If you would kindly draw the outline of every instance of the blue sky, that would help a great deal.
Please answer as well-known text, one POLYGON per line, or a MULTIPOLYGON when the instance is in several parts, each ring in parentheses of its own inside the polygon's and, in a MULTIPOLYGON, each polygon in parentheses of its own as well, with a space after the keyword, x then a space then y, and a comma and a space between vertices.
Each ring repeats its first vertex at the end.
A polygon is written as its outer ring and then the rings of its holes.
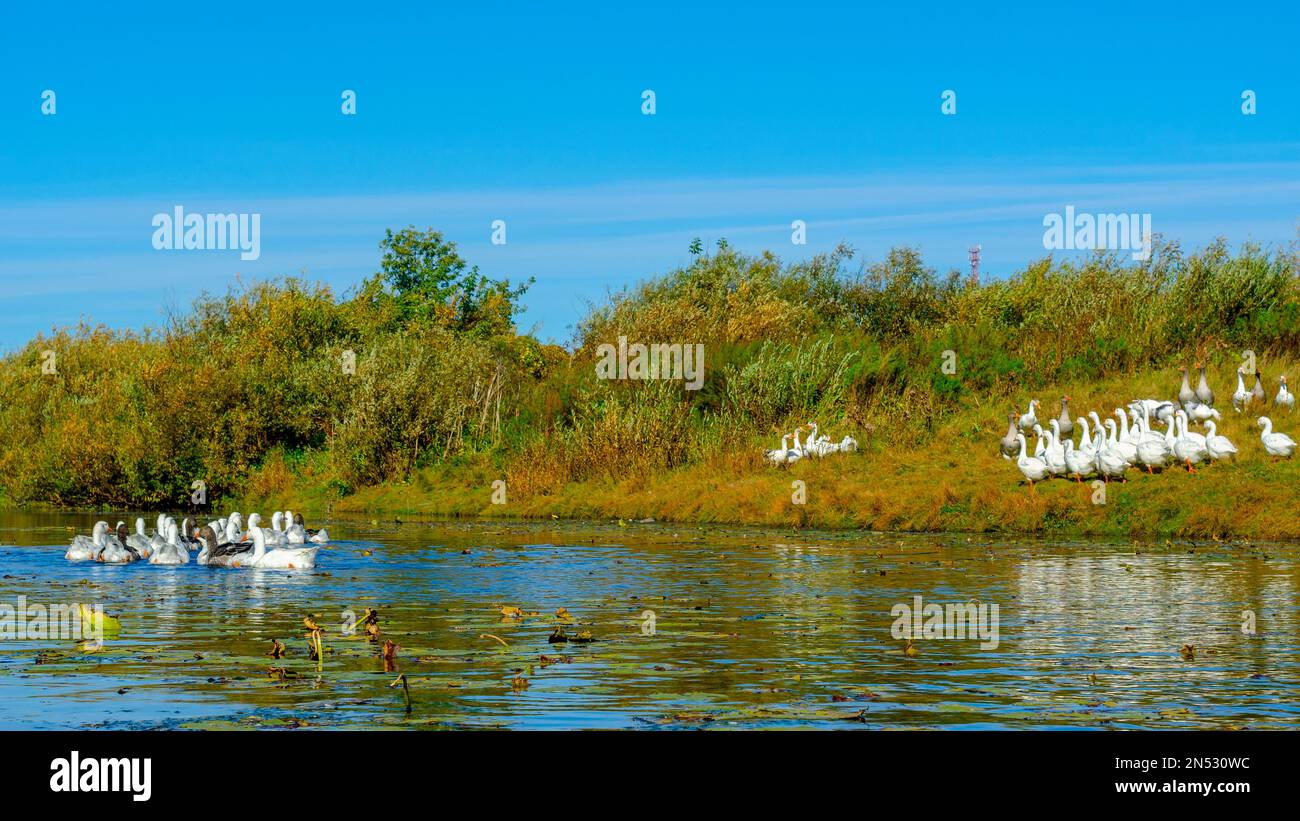
POLYGON ((986 274, 1002 277, 1043 254, 1043 215, 1064 210, 1149 212, 1156 232, 1195 248, 1218 236, 1280 245, 1295 240, 1300 209, 1300 87, 1293 58, 1300 14, 1293 4, 1269 3, 1214 14, 1176 3, 1096 3, 1080 6, 932 4, 916 9, 853 5, 697 3, 643 10, 573 2, 553 11, 523 4, 387 7, 314 4, 289 12, 258 5, 169 3, 121 9, 37 6, 8 10, 0 40, 0 298, 6 307, 0 351, 14 350, 37 332, 85 319, 127 329, 153 324, 203 291, 223 292, 233 281, 302 274, 344 291, 375 270, 383 229, 413 224, 441 229, 484 271, 513 279, 536 276, 522 324, 561 342, 591 300, 687 261, 694 235, 796 259, 849 241, 870 261, 896 245, 915 245, 939 269, 966 266, 967 246, 982 244, 986 274), (180 205, 188 211, 261 213, 261 257, 247 262, 231 251, 160 251, 152 248, 152 216, 180 205), (807 246, 790 244, 790 222, 808 223, 807 246), (344 88, 357 91, 356 116, 339 112, 344 88), (1241 114, 1242 90, 1256 92, 1258 114, 1241 114), (490 244, 491 222, 507 223, 507 244, 490 244), (57 114, 41 115, 43 90, 55 90, 57 114), (940 94, 957 93, 957 114, 942 115, 940 94), (654 117, 640 112, 644 89, 657 93, 654 117))

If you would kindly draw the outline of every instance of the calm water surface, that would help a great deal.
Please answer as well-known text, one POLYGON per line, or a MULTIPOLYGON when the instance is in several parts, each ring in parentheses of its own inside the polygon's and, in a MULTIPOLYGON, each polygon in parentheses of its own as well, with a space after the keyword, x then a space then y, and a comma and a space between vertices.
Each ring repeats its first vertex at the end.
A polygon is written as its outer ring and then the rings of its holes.
POLYGON ((334 538, 313 572, 70 564, 62 556, 73 531, 87 533, 100 515, 0 514, 0 605, 99 603, 123 628, 94 653, 72 640, 0 640, 0 727, 7 728, 780 728, 1293 728, 1300 725, 1296 545, 1057 543, 989 537, 804 533, 636 524, 327 523, 334 538), (891 608, 920 594, 926 603, 998 604, 1000 646, 981 650, 978 640, 921 640, 910 655, 891 633, 891 608), (361 616, 367 607, 379 612, 380 639, 344 635, 345 611, 361 616), (311 615, 325 630, 323 663, 311 661, 302 620, 311 615), (589 630, 590 643, 547 641, 561 622, 570 637, 589 630), (396 661, 385 670, 384 640, 397 643, 396 661), (1244 610, 1256 614, 1256 632, 1242 632, 1244 610), (404 673, 413 705, 408 714, 402 686, 391 686, 404 673), (285 658, 271 659, 272 638, 287 645, 285 658), (645 610, 654 612, 654 633, 647 636, 645 610), (503 616, 501 608, 519 608, 524 617, 503 616))

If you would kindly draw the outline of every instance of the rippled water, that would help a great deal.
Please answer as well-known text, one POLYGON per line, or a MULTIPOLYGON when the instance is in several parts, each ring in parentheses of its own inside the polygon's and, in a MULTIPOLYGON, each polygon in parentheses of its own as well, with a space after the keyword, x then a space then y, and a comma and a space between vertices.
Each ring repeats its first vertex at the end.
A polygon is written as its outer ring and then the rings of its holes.
POLYGON ((1294 727, 1299 724, 1295 545, 1053 543, 988 537, 805 533, 633 524, 327 523, 337 541, 321 553, 315 572, 72 564, 62 558, 73 527, 87 533, 97 516, 0 513, 0 605, 99 603, 123 625, 96 653, 72 640, 0 640, 0 728, 294 727, 707 728, 738 727, 1169 728, 1294 727), (917 640, 910 655, 891 634, 892 608, 921 595, 925 603, 979 602, 999 607, 999 646, 981 650, 978 639, 917 640), (367 607, 379 611, 380 639, 343 635, 344 611, 360 616, 367 607), (321 669, 310 657, 302 619, 310 614, 326 631, 321 669), (572 615, 565 634, 591 633, 591 643, 549 643, 561 607, 572 615), (395 668, 386 671, 381 646, 386 639, 398 644, 395 668), (1255 613, 1257 632, 1243 632, 1243 610, 1255 613), (289 651, 278 661, 268 655, 274 637, 289 651), (405 674, 413 708, 407 709, 398 674, 405 674), (502 616, 501 607, 518 607, 524 617, 502 616))

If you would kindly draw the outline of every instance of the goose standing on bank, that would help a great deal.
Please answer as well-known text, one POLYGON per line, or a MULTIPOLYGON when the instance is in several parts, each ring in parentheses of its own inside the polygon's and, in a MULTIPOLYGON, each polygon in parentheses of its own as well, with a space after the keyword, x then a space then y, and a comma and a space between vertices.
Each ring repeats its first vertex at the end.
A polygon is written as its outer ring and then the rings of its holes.
POLYGON ((1264 429, 1261 435, 1261 441, 1267 453, 1275 458, 1290 457, 1295 453, 1297 445, 1295 441, 1286 434, 1273 432, 1271 419, 1267 417, 1260 417, 1257 421, 1258 425, 1264 429))
POLYGON ((1206 378, 1206 367, 1204 363, 1197 363, 1197 367, 1199 371, 1199 382, 1195 392, 1197 401, 1205 405, 1212 406, 1214 403, 1214 396, 1213 392, 1208 385, 1206 378))
MULTIPOLYGON (((811 421, 802 427, 810 431, 808 437, 804 445, 805 455, 816 458, 821 456, 822 452, 819 444, 818 427, 816 423, 811 421)), ((286 510, 287 523, 291 526, 297 523, 295 515, 286 510)), ((305 539, 305 528, 304 530, 304 541, 305 539)))
POLYGON ((1000 441, 999 445, 1001 453, 1004 459, 1011 459, 1018 451, 1017 431, 1016 422, 1018 415, 1014 411, 1008 414, 1008 429, 1006 434, 1000 441))
POLYGON ((1190 431, 1189 426, 1189 416, 1185 413, 1180 413, 1180 417, 1182 424, 1181 430, 1183 436, 1194 441, 1200 448, 1205 448, 1206 444, 1206 439, 1204 435, 1190 431))
POLYGON ((1285 374, 1279 377, 1280 383, 1278 392, 1274 400, 1275 407, 1283 407, 1290 411, 1293 407, 1295 403, 1295 397, 1288 391, 1285 374))
POLYGON ((1068 470, 1066 459, 1066 451, 1060 440, 1058 433, 1059 429, 1059 423, 1057 419, 1050 420, 1051 430, 1049 434, 1049 441, 1044 453, 1044 461, 1048 468, 1050 474, 1054 476, 1064 476, 1068 470))
MULTIPOLYGON (((831 443, 828 435, 819 434, 819 424, 811 420, 806 426, 810 432, 806 447, 808 455, 820 458, 832 454, 838 450, 838 446, 831 443)), ((305 525, 301 515, 297 514, 294 518, 294 524, 305 525)))
POLYGON ((1156 467, 1163 469, 1169 460, 1169 452, 1163 441, 1143 439, 1137 446, 1137 463, 1147 470, 1148 474, 1153 474, 1156 467))
MULTIPOLYGON (((785 455, 790 452, 790 434, 785 434, 781 439, 781 447, 763 453, 763 460, 772 465, 785 465, 785 455)), ((252 515, 248 519, 248 524, 252 525, 252 515)))
POLYGON ((1174 453, 1178 460, 1184 464, 1189 473, 1196 473, 1194 464, 1204 461, 1208 454, 1203 440, 1198 442, 1187 429, 1187 416, 1183 414, 1176 417, 1175 425, 1180 426, 1180 432, 1174 443, 1174 453))
POLYGON ((1118 434, 1115 419, 1106 419, 1105 425, 1109 435, 1109 447, 1120 454, 1127 466, 1134 466, 1137 461, 1137 448, 1132 442, 1124 441, 1118 434))
POLYGON ((1178 369, 1182 375, 1182 383, 1178 395, 1179 403, 1185 407, 1189 404, 1196 401, 1196 395, 1190 386, 1188 379, 1188 368, 1184 365, 1180 365, 1178 369))
POLYGON ((1148 415, 1159 421, 1167 421, 1178 407, 1172 402, 1150 399, 1142 399, 1130 402, 1128 406, 1140 415, 1148 415))
POLYGON ((1058 417, 1059 431, 1059 435, 1069 438, 1073 434, 1074 428, 1074 424, 1068 412, 1068 403, 1071 398, 1067 395, 1062 395, 1060 400, 1061 410, 1058 417))
MULTIPOLYGON (((799 426, 794 430, 792 448, 787 458, 788 463, 798 461, 805 457, 806 453, 806 449, 804 445, 800 440, 800 436, 803 430, 803 426, 799 426)), ((285 543, 288 543, 287 532, 286 533, 285 543)))
POLYGON ((1075 450, 1073 440, 1068 440, 1064 443, 1065 453, 1065 460, 1069 477, 1073 476, 1077 482, 1082 482, 1084 478, 1089 478, 1096 474, 1093 455, 1090 451, 1075 450))
POLYGON ((1018 444, 1018 453, 1017 466, 1029 484, 1032 492, 1035 481, 1041 481, 1049 476, 1048 468, 1044 461, 1035 457, 1028 457, 1026 450, 1026 441, 1023 434, 1017 434, 1018 444))
POLYGON ((1033 429, 1038 422, 1036 415, 1036 409, 1039 404, 1037 399, 1030 399, 1028 409, 1025 414, 1021 415, 1018 425, 1021 431, 1027 432, 1033 429))
POLYGON ((1256 403, 1261 407, 1266 403, 1266 394, 1262 382, 1262 374, 1257 367, 1255 373, 1255 384, 1251 391, 1252 397, 1252 401, 1256 403))
POLYGON ((1147 469, 1148 474, 1153 474, 1155 467, 1164 468, 1172 455, 1169 447, 1162 436, 1150 430, 1149 417, 1145 416, 1140 419, 1141 435, 1137 443, 1137 457, 1138 463, 1147 469))
POLYGON ((1095 455, 1095 446, 1089 433, 1088 420, 1086 417, 1080 417, 1076 420, 1081 429, 1080 440, 1077 448, 1078 452, 1085 455, 1091 460, 1095 455))
MULTIPOLYGON (((1099 442, 1095 456, 1095 464, 1097 473, 1108 483, 1111 478, 1118 478, 1126 481, 1124 474, 1130 465, 1124 453, 1116 444, 1110 441, 1107 434, 1113 432, 1115 425, 1114 420, 1107 419, 1104 427, 1099 430, 1098 437, 1099 442)), ((1133 457, 1136 458, 1136 449, 1133 457)))
POLYGON ((1231 399, 1233 407, 1238 413, 1242 412, 1251 400, 1252 396, 1251 392, 1247 389, 1244 383, 1244 374, 1241 369, 1237 369, 1237 388, 1234 392, 1231 399))
POLYGON ((1208 429, 1206 436, 1206 449, 1210 459, 1216 461, 1233 458, 1237 455, 1238 451, 1234 444, 1226 437, 1217 434, 1215 422, 1211 420, 1205 423, 1208 429))

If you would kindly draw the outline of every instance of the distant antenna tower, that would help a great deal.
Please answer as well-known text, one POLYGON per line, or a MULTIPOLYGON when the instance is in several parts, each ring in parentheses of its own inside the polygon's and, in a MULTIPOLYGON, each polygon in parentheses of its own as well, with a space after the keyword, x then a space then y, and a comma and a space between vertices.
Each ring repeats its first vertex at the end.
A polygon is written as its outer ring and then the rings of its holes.
POLYGON ((970 274, 969 281, 971 285, 979 285, 979 271, 981 250, 981 246, 978 244, 969 248, 970 260, 970 274))

